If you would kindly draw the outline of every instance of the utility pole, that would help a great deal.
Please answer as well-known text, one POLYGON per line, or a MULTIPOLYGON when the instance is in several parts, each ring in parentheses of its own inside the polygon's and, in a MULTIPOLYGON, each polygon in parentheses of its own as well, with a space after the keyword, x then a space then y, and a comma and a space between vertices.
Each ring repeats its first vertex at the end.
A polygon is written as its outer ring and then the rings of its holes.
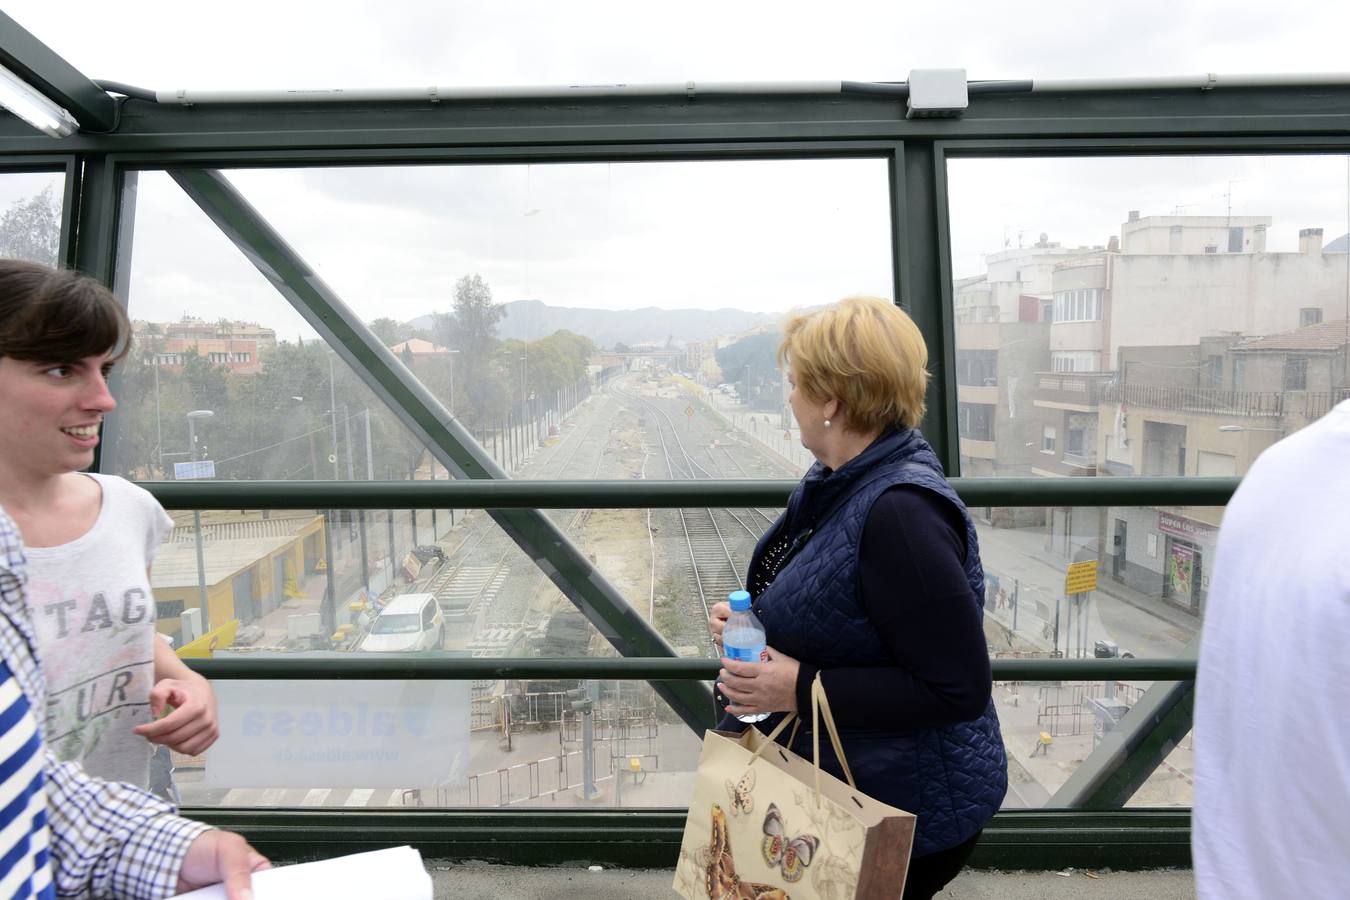
POLYGON ((332 434, 332 452, 333 480, 339 480, 338 457, 337 416, 335 394, 335 384, 333 364, 333 351, 328 350, 328 363, 330 378, 330 414, 332 434))
POLYGON ((342 407, 347 457, 347 477, 349 481, 355 481, 354 470, 351 419, 347 405, 344 401, 342 407))
POLYGON ((571 708, 582 716, 582 747, 583 775, 581 789, 581 798, 588 801, 594 799, 598 793, 595 784, 593 713, 599 694, 599 682, 592 680, 585 680, 580 688, 569 690, 565 693, 570 701, 571 708))

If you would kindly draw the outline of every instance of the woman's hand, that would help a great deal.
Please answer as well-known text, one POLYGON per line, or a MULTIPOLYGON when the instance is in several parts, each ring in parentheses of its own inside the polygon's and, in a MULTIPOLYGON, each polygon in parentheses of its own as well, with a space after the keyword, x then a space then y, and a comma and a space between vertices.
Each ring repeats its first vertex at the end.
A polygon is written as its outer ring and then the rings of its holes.
POLYGON ((722 635, 731 611, 729 603, 725 601, 721 601, 714 604, 711 608, 708 620, 709 627, 714 642, 718 647, 722 647, 722 635))
POLYGON ((797 712, 796 685, 800 665, 797 660, 768 647, 767 659, 756 663, 721 659, 722 668, 719 673, 718 688, 729 702, 726 711, 737 716, 754 713, 797 712))
POLYGON ((181 679, 165 678, 155 683, 150 694, 150 707, 152 715, 159 716, 168 706, 174 709, 167 716, 136 727, 133 732, 153 743, 165 745, 180 753, 196 756, 205 751, 219 736, 216 699, 209 683, 199 675, 189 672, 187 677, 181 679))

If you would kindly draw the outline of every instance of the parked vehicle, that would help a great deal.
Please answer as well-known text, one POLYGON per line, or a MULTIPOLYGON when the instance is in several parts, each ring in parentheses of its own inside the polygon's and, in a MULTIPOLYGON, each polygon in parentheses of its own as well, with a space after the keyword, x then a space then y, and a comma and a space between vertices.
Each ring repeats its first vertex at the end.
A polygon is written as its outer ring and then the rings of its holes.
POLYGON ((1136 657, 1130 650, 1121 650, 1116 643, 1109 640, 1098 640, 1094 642, 1094 658, 1116 658, 1129 659, 1136 657))
POLYGON ((359 650, 374 652, 416 651, 441 649, 444 645, 445 633, 444 617, 432 593, 409 593, 392 598, 374 619, 369 633, 362 641, 359 650))

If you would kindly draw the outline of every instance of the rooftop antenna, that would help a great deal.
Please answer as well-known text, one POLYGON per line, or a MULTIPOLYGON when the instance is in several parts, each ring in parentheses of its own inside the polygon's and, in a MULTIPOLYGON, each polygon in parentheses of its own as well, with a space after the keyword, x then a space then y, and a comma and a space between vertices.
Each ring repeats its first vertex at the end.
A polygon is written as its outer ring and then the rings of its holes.
POLYGON ((1233 184, 1240 182, 1243 179, 1228 179, 1226 191, 1221 196, 1225 199, 1226 205, 1226 218, 1227 226, 1231 228, 1232 210, 1233 184))
POLYGON ((1005 222, 1003 225, 1003 249, 1009 249, 1011 246, 1010 232, 1016 229, 1017 239, 1017 248, 1021 250, 1024 246, 1023 239, 1028 227, 1020 224, 1011 225, 1005 222))

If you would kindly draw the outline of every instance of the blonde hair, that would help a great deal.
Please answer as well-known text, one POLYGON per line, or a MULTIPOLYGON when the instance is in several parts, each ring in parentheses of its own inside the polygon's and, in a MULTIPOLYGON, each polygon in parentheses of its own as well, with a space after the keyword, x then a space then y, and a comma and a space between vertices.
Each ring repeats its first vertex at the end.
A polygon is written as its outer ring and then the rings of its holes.
POLYGON ((923 419, 929 374, 926 369, 928 354, 922 335, 912 319, 896 305, 877 297, 850 297, 815 312, 792 316, 783 324, 784 337, 777 354, 780 366, 791 363, 795 385, 815 402, 837 399, 849 428, 866 434, 890 425, 902 428, 915 427, 923 419))

